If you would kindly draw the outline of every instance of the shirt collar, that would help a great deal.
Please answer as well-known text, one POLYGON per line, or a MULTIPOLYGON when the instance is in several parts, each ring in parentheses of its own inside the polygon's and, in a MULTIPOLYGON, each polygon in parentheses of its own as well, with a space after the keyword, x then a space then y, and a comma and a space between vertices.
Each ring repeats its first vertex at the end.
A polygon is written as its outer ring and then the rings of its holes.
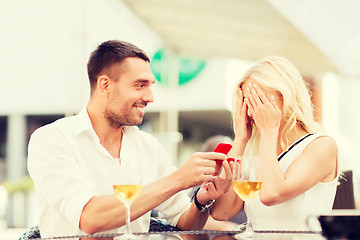
POLYGON ((77 135, 83 132, 90 131, 94 132, 90 118, 87 111, 86 107, 84 107, 79 113, 77 116, 76 127, 75 125, 74 131, 74 135, 77 135))

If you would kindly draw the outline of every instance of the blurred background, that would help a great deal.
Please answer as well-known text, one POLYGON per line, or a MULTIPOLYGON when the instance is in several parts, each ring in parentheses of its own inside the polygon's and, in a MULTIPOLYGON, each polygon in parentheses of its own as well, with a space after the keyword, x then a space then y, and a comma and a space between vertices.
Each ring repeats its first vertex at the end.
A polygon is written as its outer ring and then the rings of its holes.
POLYGON ((145 50, 151 59, 151 66, 157 81, 154 87, 155 102, 148 107, 141 129, 155 135, 167 151, 175 165, 179 166, 194 152, 199 150, 207 138, 218 134, 233 137, 231 118, 232 96, 235 83, 251 63, 269 55, 278 55, 287 58, 297 66, 310 87, 317 117, 329 134, 335 138, 339 146, 339 154, 342 168, 351 172, 350 189, 353 207, 359 207, 360 131, 360 93, 360 2, 356 0, 250 0, 57 0, 0 0, 0 214, 0 232, 6 229, 26 228, 38 225, 36 203, 32 182, 26 170, 27 146, 30 135, 36 128, 62 117, 77 114, 89 99, 89 87, 86 70, 86 65, 89 55, 101 42, 112 39, 129 41, 145 50))

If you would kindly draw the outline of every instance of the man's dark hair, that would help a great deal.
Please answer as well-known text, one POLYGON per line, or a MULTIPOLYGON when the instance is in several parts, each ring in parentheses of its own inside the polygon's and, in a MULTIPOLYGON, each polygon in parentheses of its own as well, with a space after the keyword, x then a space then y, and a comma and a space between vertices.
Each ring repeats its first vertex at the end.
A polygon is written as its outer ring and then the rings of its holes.
POLYGON ((91 92, 96 84, 98 77, 106 71, 106 74, 111 74, 110 69, 114 63, 121 63, 125 59, 129 57, 133 57, 140 58, 147 62, 151 62, 149 58, 145 52, 139 48, 129 43, 124 41, 115 40, 112 40, 101 43, 91 54, 87 66, 88 74, 91 88, 91 92))

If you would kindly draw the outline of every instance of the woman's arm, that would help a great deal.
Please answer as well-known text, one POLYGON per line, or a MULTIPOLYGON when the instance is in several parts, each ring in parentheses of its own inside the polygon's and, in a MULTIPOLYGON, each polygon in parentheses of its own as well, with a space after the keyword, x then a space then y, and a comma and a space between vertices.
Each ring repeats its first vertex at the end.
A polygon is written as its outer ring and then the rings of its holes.
POLYGON ((305 192, 319 182, 328 182, 334 179, 337 173, 337 149, 335 141, 328 137, 321 137, 314 140, 307 146, 301 154, 288 168, 285 173, 282 172, 277 161, 277 158, 269 155, 269 151, 267 151, 268 143, 269 143, 267 134, 261 135, 260 148, 260 158, 262 162, 263 180, 263 187, 260 193, 260 200, 266 205, 275 205, 289 200, 305 192))
POLYGON ((277 146, 280 122, 281 118, 281 112, 276 103, 272 95, 270 101, 265 95, 260 88, 254 85, 250 85, 250 101, 249 108, 253 115, 256 126, 260 134, 259 156, 261 161, 261 168, 263 185, 260 194, 260 200, 266 205, 275 205, 289 200, 303 193, 321 181, 330 181, 336 177, 337 161, 337 149, 335 141, 328 137, 323 137, 313 140, 304 150, 300 155, 288 168, 284 174, 281 170, 277 159, 277 146))
MULTIPOLYGON (((211 210, 211 216, 216 220, 227 220, 231 218, 241 211, 243 208, 243 202, 237 195, 233 189, 231 185, 229 189, 229 190, 217 199, 211 210)), ((226 171, 232 171, 234 163, 232 162, 230 164, 232 168, 226 171)), ((232 178, 232 173, 226 173, 227 175, 230 174, 232 178)), ((220 174, 222 175, 225 173, 223 172, 220 174)))
POLYGON ((225 194, 216 200, 216 201, 211 210, 211 216, 216 220, 228 220, 233 217, 240 212, 243 208, 244 203, 236 194, 233 189, 234 188, 230 188, 230 190, 225 194))
MULTIPOLYGON (((248 107, 247 102, 248 101, 244 98, 244 94, 240 87, 237 90, 236 103, 236 107, 234 117, 234 128, 235 138, 233 142, 232 147, 228 154, 229 157, 234 157, 243 155, 246 145, 250 138, 252 129, 251 126, 251 122, 247 114, 248 107)), ((211 210, 211 216, 216 220, 227 220, 231 218, 240 212, 243 208, 244 203, 237 195, 231 186, 229 191, 217 199, 211 210)))

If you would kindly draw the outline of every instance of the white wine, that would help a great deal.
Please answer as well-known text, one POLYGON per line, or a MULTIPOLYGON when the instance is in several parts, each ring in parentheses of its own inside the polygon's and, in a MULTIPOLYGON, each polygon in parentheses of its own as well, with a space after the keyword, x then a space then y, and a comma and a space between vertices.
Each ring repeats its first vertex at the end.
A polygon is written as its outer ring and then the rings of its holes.
POLYGON ((124 203, 126 202, 130 202, 136 199, 140 192, 142 188, 142 185, 113 185, 114 192, 116 196, 120 201, 124 203))
POLYGON ((256 197, 256 196, 261 189, 262 185, 262 182, 260 181, 248 181, 238 180, 234 180, 232 183, 234 190, 241 199, 245 201, 248 200, 250 200, 256 197))

